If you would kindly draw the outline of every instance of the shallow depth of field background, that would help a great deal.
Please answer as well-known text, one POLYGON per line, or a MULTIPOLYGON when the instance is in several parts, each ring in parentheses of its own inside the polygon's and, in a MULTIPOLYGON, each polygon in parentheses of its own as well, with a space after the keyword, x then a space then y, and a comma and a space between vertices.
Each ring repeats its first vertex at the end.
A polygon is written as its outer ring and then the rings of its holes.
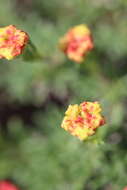
POLYGON ((0 179, 10 179, 19 186, 21 190, 120 190, 127 185, 127 1, 125 0, 21 0, 0 0, 0 27, 12 24, 25 31, 30 35, 32 41, 44 59, 38 59, 30 56, 25 58, 25 62, 21 55, 13 61, 0 60, 0 179), (104 144, 97 146, 95 144, 83 143, 60 128, 61 122, 68 104, 78 103, 85 101, 100 101, 103 108, 103 113, 107 119, 107 124, 99 130, 97 135, 99 139, 103 140, 104 144), (71 27, 83 23, 87 24, 92 31, 95 45, 94 49, 87 57, 85 61, 80 67, 75 63, 69 60, 59 51, 57 42, 62 35, 71 27))

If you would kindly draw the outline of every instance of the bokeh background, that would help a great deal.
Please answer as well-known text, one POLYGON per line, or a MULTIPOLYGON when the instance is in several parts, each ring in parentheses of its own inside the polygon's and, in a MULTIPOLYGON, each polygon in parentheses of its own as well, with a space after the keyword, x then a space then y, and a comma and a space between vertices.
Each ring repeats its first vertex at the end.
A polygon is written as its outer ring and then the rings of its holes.
POLYGON ((0 60, 0 179, 10 179, 15 183, 23 190, 122 190, 127 184, 127 102, 127 0, 66 0, 62 1, 58 0, 0 0, 0 27, 12 24, 27 32, 30 36, 39 53, 43 58, 38 58, 30 56, 23 59, 21 55, 13 61, 0 60), (99 146, 93 143, 83 143, 60 128, 61 122, 68 104, 78 103, 85 101, 100 101, 103 108, 103 112, 108 123, 98 131, 98 138, 105 142, 99 146), (87 24, 92 31, 95 45, 93 52, 89 53, 85 61, 80 67, 75 63, 67 59, 58 49, 58 39, 71 27, 82 23, 87 24))

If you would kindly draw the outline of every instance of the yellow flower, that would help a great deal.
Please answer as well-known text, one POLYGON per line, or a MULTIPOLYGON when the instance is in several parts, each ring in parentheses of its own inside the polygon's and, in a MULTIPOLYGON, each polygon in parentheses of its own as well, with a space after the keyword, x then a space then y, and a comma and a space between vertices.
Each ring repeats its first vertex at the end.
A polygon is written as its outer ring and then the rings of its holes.
POLYGON ((28 34, 23 31, 22 31, 18 29, 13 25, 11 25, 1 28, 0 29, 0 58, 5 58, 9 60, 13 59, 16 56, 21 54, 22 52, 22 51, 27 43, 29 39, 29 38, 28 34))
POLYGON ((66 112, 65 111, 65 116, 62 122, 61 127, 65 129, 66 131, 70 132, 73 136, 77 136, 80 140, 84 140, 88 138, 89 136, 93 135, 96 131, 96 129, 105 124, 105 120, 103 116, 101 114, 101 108, 99 103, 97 102, 84 102, 79 105, 75 104, 76 105, 69 105, 69 106, 66 112))
POLYGON ((68 58, 78 63, 81 63, 84 59, 85 55, 86 57, 87 52, 91 51, 93 48, 93 42, 92 38, 91 33, 87 26, 82 24, 83 25, 79 25, 72 28, 60 39, 59 44, 61 50, 66 54, 68 58))

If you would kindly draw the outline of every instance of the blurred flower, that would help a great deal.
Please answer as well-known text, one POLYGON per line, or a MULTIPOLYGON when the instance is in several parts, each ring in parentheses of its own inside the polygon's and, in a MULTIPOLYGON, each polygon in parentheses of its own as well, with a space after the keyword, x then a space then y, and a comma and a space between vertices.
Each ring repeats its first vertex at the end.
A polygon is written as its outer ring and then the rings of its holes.
POLYGON ((126 187, 122 190, 127 190, 127 185, 126 187))
POLYGON ((97 102, 84 102, 79 105, 75 104, 76 105, 69 105, 69 106, 66 112, 65 111, 65 116, 62 123, 61 127, 65 129, 66 131, 70 132, 73 136, 77 136, 80 140, 84 140, 88 138, 90 136, 94 134, 97 128, 105 124, 105 120, 103 116, 100 114, 101 110, 100 104, 97 102))
POLYGON ((14 26, 12 25, 7 26, 2 28, 0 28, 0 58, 5 58, 9 60, 13 59, 16 56, 21 54, 22 52, 22 51, 27 43, 29 39, 29 38, 28 34, 23 31, 22 31, 18 29, 14 26))
POLYGON ((91 33, 87 26, 82 24, 83 25, 79 25, 72 28, 61 38, 59 42, 60 48, 68 57, 69 59, 73 60, 78 63, 81 63, 83 61, 86 54, 88 52, 93 49, 93 42, 92 38, 91 33))
POLYGON ((2 180, 1 182, 0 180, 0 190, 19 190, 19 188, 17 186, 10 182, 6 180, 2 180))

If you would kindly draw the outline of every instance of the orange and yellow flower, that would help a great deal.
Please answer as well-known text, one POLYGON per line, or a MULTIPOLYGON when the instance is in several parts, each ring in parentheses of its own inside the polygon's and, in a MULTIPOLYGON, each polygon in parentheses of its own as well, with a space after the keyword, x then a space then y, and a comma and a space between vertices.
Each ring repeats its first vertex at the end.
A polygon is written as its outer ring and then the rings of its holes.
POLYGON ((73 136, 77 136, 80 140, 84 140, 88 138, 89 136, 93 135, 96 131, 96 129, 105 124, 105 120, 103 116, 101 114, 101 108, 99 103, 97 102, 84 102, 79 105, 75 104, 76 105, 69 105, 69 106, 66 112, 65 111, 65 116, 62 122, 62 123, 61 127, 65 129, 66 131, 70 132, 73 136))
POLYGON ((23 31, 22 31, 18 29, 13 25, 11 25, 1 28, 0 29, 0 58, 5 58, 9 60, 13 59, 16 56, 21 54, 22 52, 22 51, 27 43, 29 39, 29 38, 28 34, 23 31))
POLYGON ((68 58, 78 63, 81 63, 84 59, 84 58, 88 52, 92 50, 94 45, 93 46, 93 42, 91 32, 87 26, 82 24, 83 25, 79 25, 72 28, 60 39, 59 44, 61 50, 66 54, 68 58))

